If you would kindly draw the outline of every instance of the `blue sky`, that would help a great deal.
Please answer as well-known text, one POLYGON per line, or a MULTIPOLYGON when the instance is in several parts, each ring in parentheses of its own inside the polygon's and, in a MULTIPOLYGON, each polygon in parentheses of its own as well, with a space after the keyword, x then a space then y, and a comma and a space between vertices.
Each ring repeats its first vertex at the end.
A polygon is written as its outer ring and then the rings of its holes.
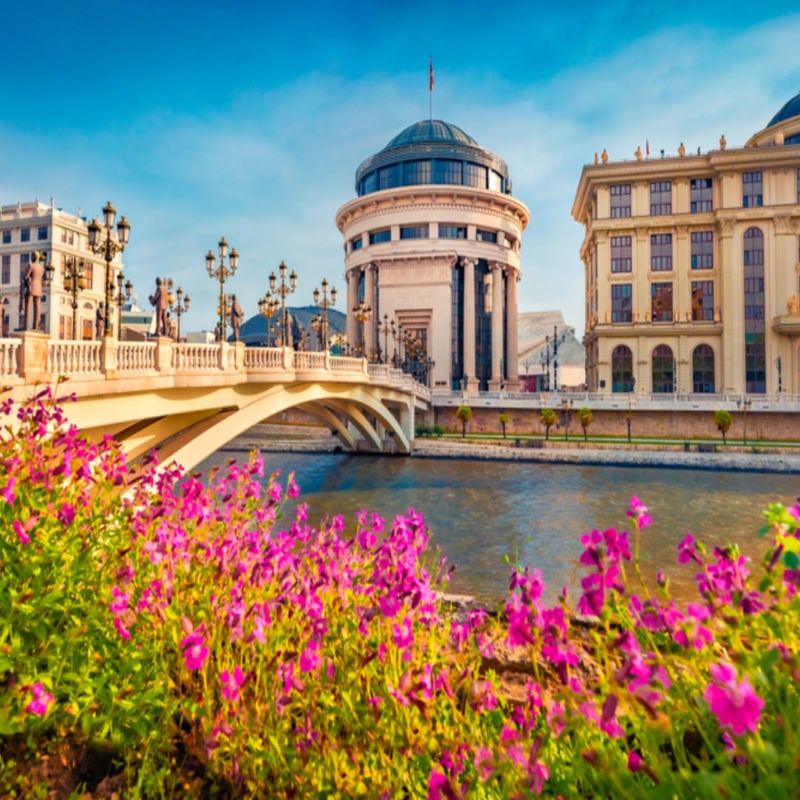
POLYGON ((344 311, 343 247, 334 219, 337 209, 353 197, 355 168, 408 125, 428 117, 428 59, 434 57, 433 116, 457 125, 508 163, 515 195, 529 206, 533 217, 523 239, 520 311, 561 309, 580 335, 584 324, 583 271, 578 255, 583 230, 569 215, 581 170, 605 146, 612 159, 631 158, 637 146, 674 153, 682 141, 690 152, 715 148, 723 132, 731 148, 742 144, 800 89, 800 14, 792 2, 619 3, 461 2, 266 2, 230 0, 224 3, 142 0, 125 4, 41 1, 27 11, 18 3, 3 13, 3 115, 0 121, 0 204, 38 199, 93 218, 109 198, 133 225, 125 266, 143 306, 157 276, 170 276, 192 296, 193 307, 182 323, 184 330, 213 329, 218 286, 205 273, 204 256, 223 234, 240 252, 240 268, 228 285, 251 315, 267 288, 267 276, 283 260, 300 275, 291 304, 308 305, 323 276, 340 289, 339 309, 344 311))

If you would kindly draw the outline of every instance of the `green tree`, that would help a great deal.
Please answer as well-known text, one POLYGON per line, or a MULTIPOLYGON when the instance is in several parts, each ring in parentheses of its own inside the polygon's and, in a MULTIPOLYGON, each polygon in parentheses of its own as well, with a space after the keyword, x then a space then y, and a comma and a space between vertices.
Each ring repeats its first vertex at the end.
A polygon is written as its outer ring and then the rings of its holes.
POLYGON ((722 434, 724 445, 726 442, 726 435, 732 424, 733 419, 732 415, 728 410, 721 409, 714 412, 714 421, 717 428, 722 434))
POLYGON ((545 427, 546 435, 546 439, 549 440, 549 432, 551 427, 556 423, 557 417, 556 413, 553 409, 545 408, 540 412, 540 422, 545 427))
POLYGON ((587 429, 591 424, 593 420, 593 414, 591 409, 587 407, 581 407, 578 411, 578 415, 584 434, 584 440, 588 441, 587 429))
POLYGON ((465 406, 458 406, 456 413, 457 418, 462 422, 462 438, 465 438, 466 432, 466 426, 472 416, 472 411, 471 407, 465 406))
POLYGON ((506 437, 506 426, 510 419, 509 414, 505 412, 501 412, 498 418, 502 428, 503 439, 507 438, 506 437))

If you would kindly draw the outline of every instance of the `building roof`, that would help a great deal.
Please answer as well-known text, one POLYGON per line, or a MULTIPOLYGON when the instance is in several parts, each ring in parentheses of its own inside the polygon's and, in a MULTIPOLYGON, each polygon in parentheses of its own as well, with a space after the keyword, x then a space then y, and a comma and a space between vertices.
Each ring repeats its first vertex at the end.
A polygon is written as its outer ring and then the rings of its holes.
POLYGON ((778 123, 795 117, 800 116, 800 92, 784 104, 784 105, 773 117, 766 126, 768 128, 778 123))
POLYGON ((445 121, 429 119, 421 121, 407 127, 391 140, 385 147, 382 152, 411 144, 437 142, 444 142, 457 143, 479 147, 478 143, 471 137, 458 127, 445 121))

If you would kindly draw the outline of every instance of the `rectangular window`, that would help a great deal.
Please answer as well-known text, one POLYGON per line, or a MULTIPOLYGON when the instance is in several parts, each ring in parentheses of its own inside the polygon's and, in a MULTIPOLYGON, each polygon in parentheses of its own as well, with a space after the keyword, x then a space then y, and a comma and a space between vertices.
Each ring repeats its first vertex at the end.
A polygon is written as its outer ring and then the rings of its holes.
POLYGON ((670 322, 673 318, 672 291, 672 283, 653 283, 651 286, 651 318, 653 322, 670 322))
POLYGON ((378 190, 382 190, 397 187, 401 185, 400 176, 400 165, 395 164, 378 169, 378 190))
POLYGON ((464 164, 464 185, 470 186, 483 189, 487 188, 487 167, 468 162, 464 164))
POLYGON ((611 299, 612 323, 629 323, 632 319, 632 284, 613 284, 611 287, 611 299))
POLYGON ((350 251, 352 252, 361 249, 363 245, 363 240, 361 236, 351 239, 350 244, 350 251))
POLYGON ((691 269, 713 269, 713 231, 695 231, 691 233, 691 269))
POLYGON ((3 244, 8 244, 12 242, 11 230, 3 230, 2 239, 3 244))
POLYGON ((745 208, 763 206, 763 180, 761 171, 745 172, 742 176, 742 195, 743 193, 742 206, 745 208))
POLYGON ((623 218, 631 216, 631 184, 623 184, 619 185, 610 185, 611 203, 611 218, 623 218))
POLYGON ((423 239, 429 237, 429 225, 420 225, 418 226, 404 226, 400 228, 400 240, 411 239, 423 239))
POLYGON ((37 241, 44 241, 48 239, 48 226, 39 226, 37 232, 37 241))
POLYGON ((714 317, 714 286, 713 281, 692 281, 691 286, 691 312, 693 321, 713 321, 714 317))
POLYGON ((11 279, 11 259, 10 255, 2 255, 2 272, 0 278, 2 284, 9 284, 11 279))
POLYGON ((382 229, 384 230, 373 231, 369 233, 369 241, 370 245, 378 243, 387 242, 391 240, 391 229, 382 229))
POLYGON ((691 213, 707 212, 713 210, 712 193, 712 178, 701 178, 690 180, 690 209, 691 213))
POLYGON ((437 184, 451 184, 462 185, 462 161, 443 159, 435 159, 433 163, 433 174, 432 183, 437 184))
POLYGON ((650 187, 650 212, 651 216, 660 215, 668 215, 672 213, 672 205, 671 200, 672 184, 670 180, 665 181, 651 182, 650 187))
POLYGON ((672 271, 672 234, 651 234, 651 271, 672 271))
POLYGON ((86 283, 86 288, 90 290, 94 288, 94 276, 93 263, 86 261, 84 268, 84 276, 86 283))
POLYGON ((618 273, 631 272, 632 268, 632 236, 612 236, 610 241, 611 245, 611 273, 618 273))
POLYGON ((497 243, 497 233, 493 231, 478 229, 476 231, 476 240, 486 242, 497 243))
POLYGON ((30 232, 31 234, 30 228, 21 228, 21 237, 20 242, 30 242, 30 232))
POLYGON ((466 239, 467 235, 467 228, 463 226, 444 225, 440 223, 438 229, 438 234, 439 238, 449 238, 466 239))
POLYGON ((411 185, 430 184, 430 168, 431 164, 430 160, 419 160, 415 161, 406 162, 402 165, 403 169, 403 185, 407 186, 411 185))

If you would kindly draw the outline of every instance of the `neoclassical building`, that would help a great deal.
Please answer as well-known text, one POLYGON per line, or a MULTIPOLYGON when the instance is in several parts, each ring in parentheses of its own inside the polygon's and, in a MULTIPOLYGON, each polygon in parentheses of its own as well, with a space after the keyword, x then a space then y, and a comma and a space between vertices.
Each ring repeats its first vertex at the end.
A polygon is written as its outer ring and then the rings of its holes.
MULTIPOLYGON (((2 306, 3 336, 8 335, 23 326, 23 278, 34 253, 40 253, 46 262, 54 266, 52 282, 44 287, 39 327, 55 339, 95 339, 97 306, 104 301, 105 283, 105 262, 89 247, 88 222, 80 214, 74 215, 57 208, 52 201, 48 204, 35 201, 0 206, 0 302, 2 306), (73 267, 75 271, 75 291, 68 290, 73 267)), ((116 253, 111 265, 111 279, 116 287, 122 269, 121 254, 116 253)), ((112 319, 115 332, 118 325, 119 303, 112 305, 112 319)))
POLYGON ((743 147, 729 148, 723 135, 716 150, 689 154, 681 143, 677 155, 645 158, 638 147, 633 160, 611 161, 605 152, 583 168, 572 211, 573 218, 584 226, 585 236, 580 252, 585 271, 587 380, 590 391, 613 392, 777 394, 781 392, 800 393, 800 311, 800 94, 788 101, 761 131, 752 136, 743 147))
POLYGON ((494 390, 515 388, 518 382, 517 284, 520 276, 520 239, 530 217, 527 207, 512 196, 507 164, 454 125, 437 120, 424 120, 406 128, 377 153, 364 161, 356 171, 356 198, 339 208, 335 221, 344 238, 347 291, 347 340, 370 358, 408 362, 410 355, 431 365, 427 380, 434 389, 494 390), (355 307, 370 308, 369 320, 356 316, 355 307), (393 323, 395 335, 387 333, 393 323))

